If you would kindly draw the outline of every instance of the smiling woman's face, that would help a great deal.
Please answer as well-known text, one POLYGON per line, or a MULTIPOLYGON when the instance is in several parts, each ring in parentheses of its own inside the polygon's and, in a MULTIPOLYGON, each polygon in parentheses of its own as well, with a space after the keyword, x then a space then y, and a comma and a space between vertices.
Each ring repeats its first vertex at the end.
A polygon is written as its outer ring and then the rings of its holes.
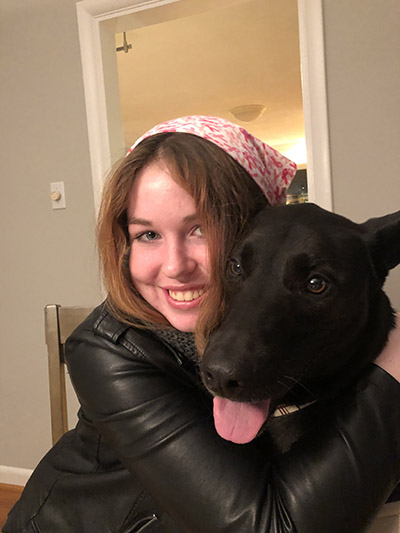
POLYGON ((209 270, 207 244, 203 234, 193 198, 173 180, 166 166, 161 162, 152 162, 138 173, 130 194, 127 212, 128 228, 131 244, 129 268, 134 286, 145 300, 167 318, 171 325, 182 331, 194 331, 199 313, 199 308, 202 296, 209 280, 209 270))

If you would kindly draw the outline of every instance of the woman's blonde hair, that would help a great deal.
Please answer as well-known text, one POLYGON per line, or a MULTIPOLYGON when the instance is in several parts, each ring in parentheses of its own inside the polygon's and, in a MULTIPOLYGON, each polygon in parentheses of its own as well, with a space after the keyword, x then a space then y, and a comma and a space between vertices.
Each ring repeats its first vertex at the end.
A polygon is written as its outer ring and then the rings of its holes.
POLYGON ((256 211, 267 204, 267 200, 258 186, 245 170, 229 155, 211 142, 191 134, 174 132, 154 135, 145 139, 124 159, 110 175, 104 187, 97 228, 97 240, 104 283, 108 293, 107 304, 111 313, 121 320, 143 328, 143 323, 159 326, 169 326, 168 321, 142 298, 135 289, 130 276, 128 264, 130 249, 126 214, 129 194, 138 172, 151 162, 161 161, 165 164, 174 180, 194 198, 207 242, 210 261, 210 283, 203 302, 196 330, 196 340, 199 350, 203 350, 209 336, 218 325, 224 312, 225 296, 224 280, 227 261, 235 245, 242 235, 248 221, 256 211))

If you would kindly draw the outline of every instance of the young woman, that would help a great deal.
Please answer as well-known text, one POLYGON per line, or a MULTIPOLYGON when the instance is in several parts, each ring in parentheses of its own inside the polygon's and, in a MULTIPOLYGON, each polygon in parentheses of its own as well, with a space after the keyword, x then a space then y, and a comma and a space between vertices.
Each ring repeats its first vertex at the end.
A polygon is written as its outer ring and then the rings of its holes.
POLYGON ((66 356, 72 381, 81 404, 78 426, 63 437, 38 465, 4 527, 5 533, 24 532, 154 532, 231 533, 271 532, 338 533, 363 531, 400 479, 400 334, 397 328, 379 359, 341 398, 328 427, 306 444, 301 442, 289 452, 273 459, 265 454, 263 434, 247 445, 237 445, 223 440, 216 433, 212 417, 212 400, 202 384, 198 373, 194 331, 202 348, 224 313, 224 274, 229 254, 255 212, 263 206, 283 202, 286 189, 295 171, 294 165, 240 127, 218 118, 196 116, 173 120, 157 126, 140 139, 112 175, 105 187, 98 225, 98 243, 108 298, 69 338, 66 356))

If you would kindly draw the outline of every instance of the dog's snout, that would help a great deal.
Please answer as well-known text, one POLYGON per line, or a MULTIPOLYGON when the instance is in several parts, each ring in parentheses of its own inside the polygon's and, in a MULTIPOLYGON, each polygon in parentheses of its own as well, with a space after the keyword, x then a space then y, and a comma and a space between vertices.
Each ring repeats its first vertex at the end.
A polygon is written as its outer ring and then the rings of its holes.
POLYGON ((233 373, 227 369, 217 365, 210 365, 203 366, 203 380, 209 390, 215 395, 234 399, 240 397, 242 390, 244 387, 244 383, 239 379, 233 373))

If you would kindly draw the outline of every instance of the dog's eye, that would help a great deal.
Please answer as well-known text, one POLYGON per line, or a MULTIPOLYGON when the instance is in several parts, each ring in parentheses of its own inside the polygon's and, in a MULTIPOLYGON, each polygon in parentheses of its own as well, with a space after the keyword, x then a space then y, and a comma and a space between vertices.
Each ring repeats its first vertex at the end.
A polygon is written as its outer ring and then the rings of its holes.
POLYGON ((326 281, 322 278, 317 276, 314 276, 307 281, 307 290, 314 294, 320 294, 326 290, 328 285, 326 281))
POLYGON ((237 260, 232 258, 232 259, 229 260, 229 268, 230 272, 236 276, 240 276, 242 273, 242 269, 240 264, 237 260))

